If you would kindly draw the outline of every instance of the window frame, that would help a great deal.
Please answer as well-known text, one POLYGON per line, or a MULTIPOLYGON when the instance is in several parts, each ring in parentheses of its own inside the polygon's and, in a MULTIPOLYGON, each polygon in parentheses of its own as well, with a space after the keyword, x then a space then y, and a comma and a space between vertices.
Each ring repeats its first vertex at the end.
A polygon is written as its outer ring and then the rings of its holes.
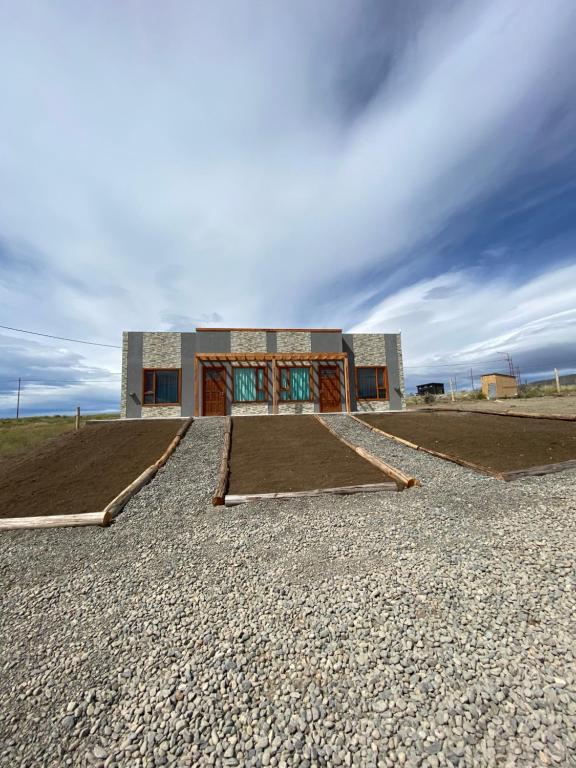
POLYGON ((369 366, 355 366, 355 378, 356 400, 363 401, 389 401, 389 394, 388 373, 387 366, 379 365, 373 365, 369 366), (376 397, 363 397, 359 395, 358 376, 358 370, 376 370, 376 397), (378 379, 378 371, 382 371, 382 384, 379 384, 378 379), (381 395, 381 390, 384 389, 384 396, 381 395))
POLYGON ((143 368, 142 373, 142 394, 141 403, 142 407, 155 407, 174 406, 181 405, 181 383, 182 381, 181 368, 169 367, 162 367, 160 368, 143 368), (177 393, 178 400, 176 402, 164 403, 160 403, 156 402, 156 374, 159 372, 173 372, 176 371, 178 376, 177 393), (150 403, 145 402, 145 396, 151 391, 145 389, 146 385, 146 376, 151 373, 154 373, 153 382, 153 387, 152 391, 154 398, 154 402, 150 403))
POLYGON ((269 394, 268 381, 268 367, 265 363, 257 364, 253 365, 245 366, 232 366, 232 403, 237 404, 265 404, 269 403, 271 399, 269 394), (256 397, 259 391, 263 391, 265 396, 263 399, 247 400, 237 400, 236 393, 235 370, 251 370, 255 372, 256 381, 255 384, 256 397), (256 371, 260 369, 264 371, 263 389, 258 387, 258 378, 256 375, 256 371))
POLYGON ((313 366, 309 364, 303 365, 299 365, 282 364, 277 366, 278 376, 278 405, 282 404, 314 402, 314 389, 313 366), (290 389, 282 388, 282 370, 289 369, 308 369, 309 381, 309 398, 296 400, 290 399, 282 399, 282 392, 292 392, 292 384, 290 379, 290 389))

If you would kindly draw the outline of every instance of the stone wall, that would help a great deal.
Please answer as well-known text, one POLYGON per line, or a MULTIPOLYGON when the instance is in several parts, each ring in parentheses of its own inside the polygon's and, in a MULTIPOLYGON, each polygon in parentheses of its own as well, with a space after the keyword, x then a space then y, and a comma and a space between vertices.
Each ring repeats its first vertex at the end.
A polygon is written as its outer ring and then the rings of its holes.
POLYGON ((357 412, 381 412, 390 410, 390 405, 389 401, 385 400, 357 400, 357 412))
POLYGON ((261 403, 231 403, 231 415, 267 415, 269 411, 267 402, 261 403))
POLYGON ((161 417, 166 418, 172 418, 181 417, 181 406, 177 405, 178 406, 146 406, 142 407, 142 418, 157 418, 161 417))
POLYGON ((288 331, 278 331, 276 335, 277 352, 281 353, 283 352, 288 353, 311 352, 311 332, 299 331, 294 332, 288 331))
POLYGON ((386 366, 385 334, 353 334, 353 347, 355 367, 370 366, 386 366))
POLYGON ((306 402, 286 403, 278 402, 278 414, 300 414, 315 413, 314 402, 310 402, 306 402))
POLYGON ((142 368, 181 368, 181 334, 172 332, 145 332, 143 335, 143 355, 142 368))
POLYGON ((267 350, 267 331, 231 331, 231 351, 237 353, 265 353, 267 350))

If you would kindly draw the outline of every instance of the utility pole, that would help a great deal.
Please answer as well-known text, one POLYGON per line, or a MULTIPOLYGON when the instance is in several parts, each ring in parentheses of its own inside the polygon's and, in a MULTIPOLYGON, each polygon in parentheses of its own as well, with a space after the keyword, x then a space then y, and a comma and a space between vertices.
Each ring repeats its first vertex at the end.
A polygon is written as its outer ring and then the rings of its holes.
POLYGON ((21 383, 21 378, 19 378, 18 381, 17 400, 16 419, 18 422, 19 418, 20 403, 21 383))
POLYGON ((455 399, 454 394, 453 384, 453 380, 450 376, 449 381, 449 383, 451 395, 451 400, 453 403, 455 399))
POLYGON ((473 370, 471 367, 470 372, 471 386, 471 390, 474 391, 475 389, 475 384, 474 379, 473 370))
POLYGON ((556 386, 556 390, 559 394, 561 390, 560 386, 559 373, 557 368, 555 368, 554 371, 556 386))

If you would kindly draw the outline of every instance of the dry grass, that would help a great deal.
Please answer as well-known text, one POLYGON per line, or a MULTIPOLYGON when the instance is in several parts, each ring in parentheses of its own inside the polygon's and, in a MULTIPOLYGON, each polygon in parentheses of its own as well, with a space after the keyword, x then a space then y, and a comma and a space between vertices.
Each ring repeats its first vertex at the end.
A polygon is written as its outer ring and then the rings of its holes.
MULTIPOLYGON (((14 419, 0 419, 0 456, 26 451, 31 447, 51 438, 57 437, 67 431, 74 429, 75 416, 41 416, 37 417, 22 418, 18 422, 14 419)), ((118 414, 104 414, 90 415, 81 419, 83 425, 87 418, 96 419, 117 418, 118 414)))

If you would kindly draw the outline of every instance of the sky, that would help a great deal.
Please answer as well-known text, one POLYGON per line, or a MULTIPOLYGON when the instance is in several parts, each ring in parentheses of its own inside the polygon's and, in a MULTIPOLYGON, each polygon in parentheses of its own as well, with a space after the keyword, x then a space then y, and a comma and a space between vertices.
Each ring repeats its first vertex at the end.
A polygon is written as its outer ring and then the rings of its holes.
POLYGON ((339 327, 352 332, 402 332, 407 387, 456 375, 460 386, 485 371, 507 371, 506 353, 529 379, 576 370, 576 21, 575 0, 337 0, 212 0, 123 0, 0 0, 0 324, 112 346, 82 345, 0 329, 0 416, 15 414, 17 379, 22 378, 21 414, 118 410, 122 330, 193 330, 196 326, 339 327))

